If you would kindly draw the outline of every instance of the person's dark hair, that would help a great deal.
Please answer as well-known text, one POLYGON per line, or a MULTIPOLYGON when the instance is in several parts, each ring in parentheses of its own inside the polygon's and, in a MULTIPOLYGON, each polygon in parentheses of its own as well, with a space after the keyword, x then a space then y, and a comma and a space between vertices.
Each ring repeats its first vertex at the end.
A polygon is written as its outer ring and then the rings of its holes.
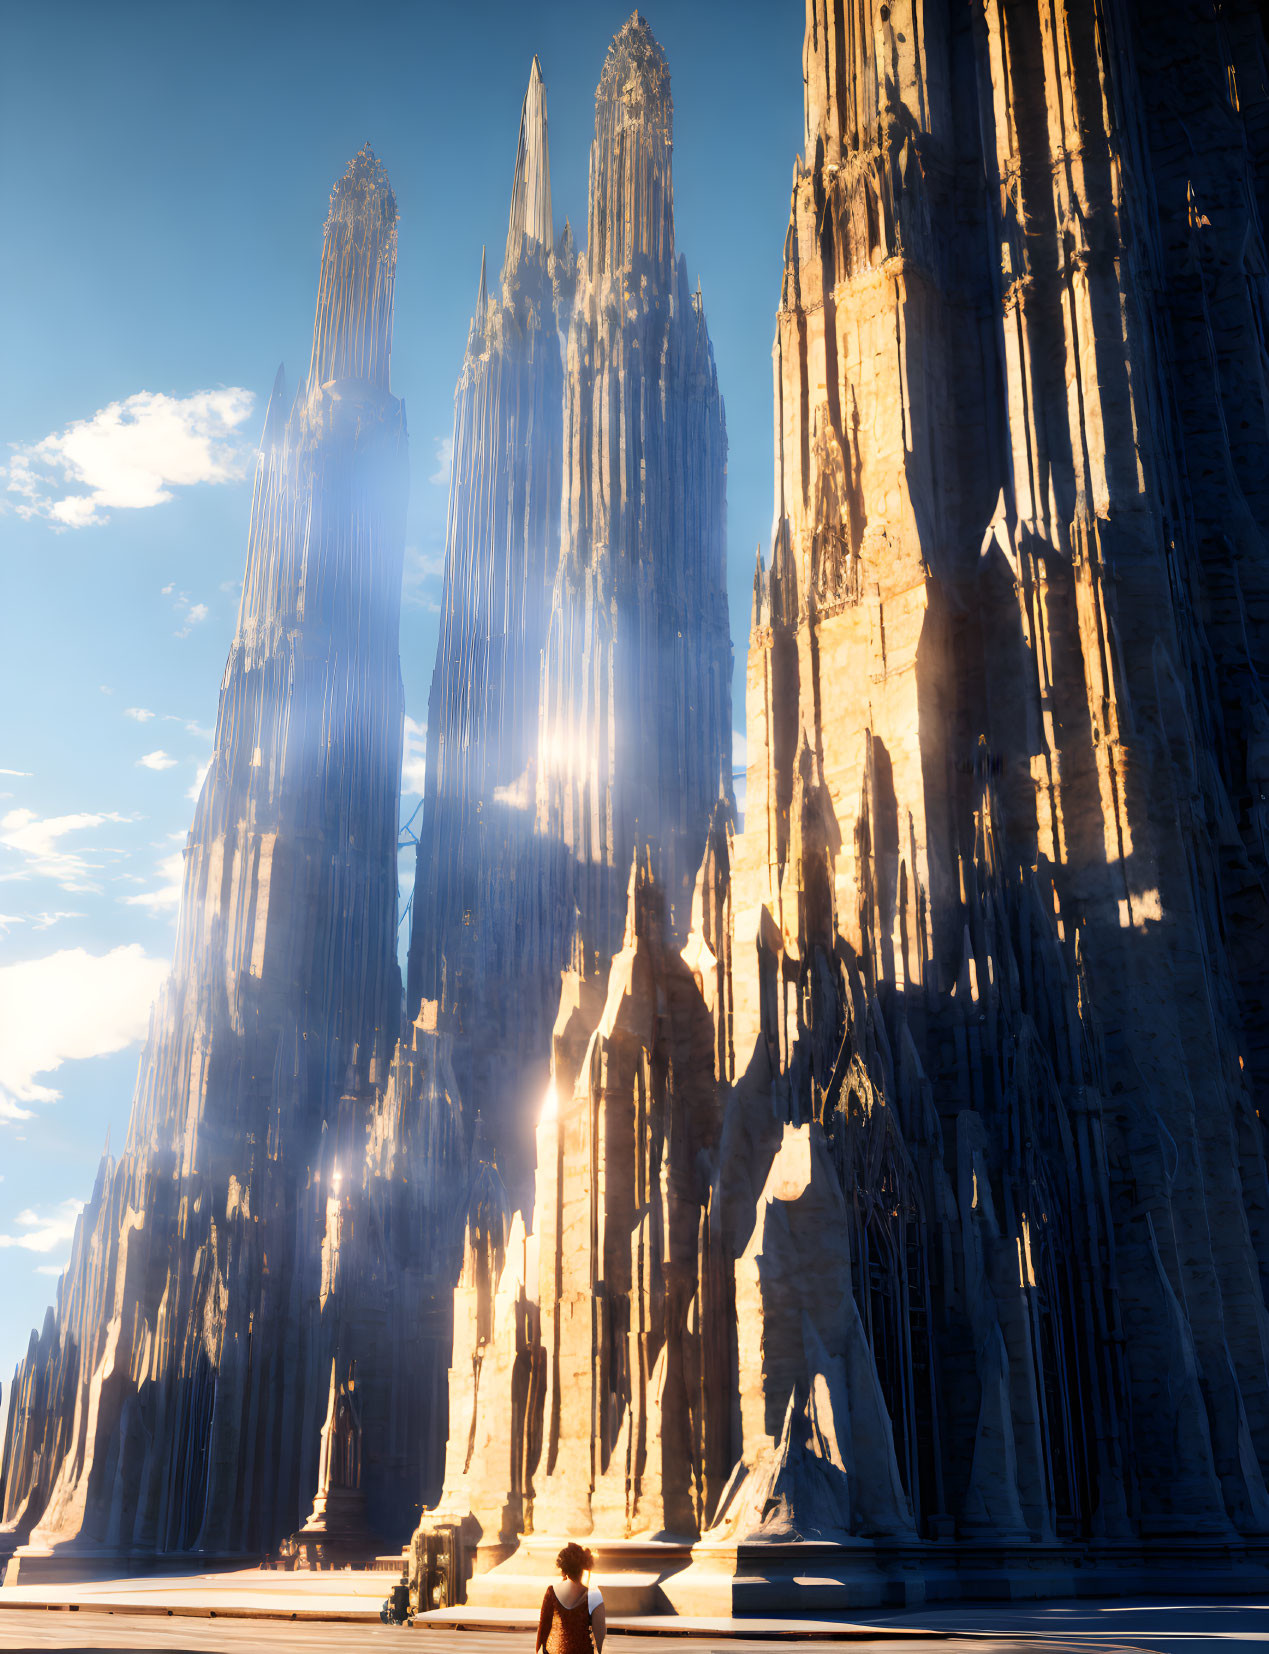
POLYGON ((593 1569, 593 1555, 591 1550, 571 1541, 559 1553, 556 1560, 559 1571, 567 1578, 579 1582, 582 1572, 593 1569))

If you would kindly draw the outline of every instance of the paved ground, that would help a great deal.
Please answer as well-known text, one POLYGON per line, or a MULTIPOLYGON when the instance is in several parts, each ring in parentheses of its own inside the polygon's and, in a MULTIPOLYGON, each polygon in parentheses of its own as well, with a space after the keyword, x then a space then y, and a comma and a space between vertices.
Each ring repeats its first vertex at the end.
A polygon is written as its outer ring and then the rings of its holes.
MULTIPOLYGON (((1238 1649, 1269 1654, 1269 1602, 1205 1601, 1175 1602, 938 1606, 903 1614, 879 1614, 871 1621, 887 1640, 827 1641, 811 1636, 795 1645, 800 1654, 1130 1654, 1227 1654, 1238 1649)), ((530 1654, 532 1637, 523 1631, 491 1632, 390 1628, 375 1624, 210 1619, 84 1610, 77 1613, 0 1607, 0 1649, 83 1651, 152 1650, 187 1651, 191 1654, 318 1654, 346 1650, 394 1650, 396 1654, 530 1654)), ((611 1654, 789 1654, 788 1642, 624 1634, 610 1640, 611 1654)))
MULTIPOLYGON (((135 1616, 69 1616, 0 1610, 0 1649, 83 1651, 150 1650, 188 1651, 192 1654, 320 1654, 348 1650, 395 1650, 395 1654, 529 1654, 533 1638, 527 1633, 427 1632, 362 1625, 268 1623, 256 1621, 153 1620, 135 1616)), ((976 1654, 1036 1654, 1041 1646, 1050 1654, 1103 1654, 1147 1645, 1111 1644, 1096 1640, 1033 1642, 1002 1635, 967 1644, 926 1636, 896 1641, 773 1643, 728 1641, 720 1646, 729 1654, 765 1654, 765 1650, 797 1648, 800 1654, 840 1654, 845 1647, 857 1654, 949 1654, 949 1650, 972 1648, 976 1654)), ((613 1654, 702 1654, 721 1645, 662 1636, 648 1637, 623 1636, 608 1645, 613 1654)))

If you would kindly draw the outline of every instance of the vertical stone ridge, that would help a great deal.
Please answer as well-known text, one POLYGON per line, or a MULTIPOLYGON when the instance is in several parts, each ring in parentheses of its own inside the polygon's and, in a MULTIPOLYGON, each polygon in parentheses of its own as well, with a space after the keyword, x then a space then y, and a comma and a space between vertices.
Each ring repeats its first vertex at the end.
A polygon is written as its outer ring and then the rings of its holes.
POLYGON ((355 1113, 385 1078, 399 1028, 400 980, 395 958, 397 824, 403 703, 397 643, 407 480, 405 413, 388 388, 396 207, 383 169, 365 150, 335 186, 327 219, 310 376, 290 405, 284 373, 275 379, 256 468, 241 605, 221 687, 212 757, 188 834, 173 970, 153 1009, 123 1155, 104 1159, 59 1289, 57 1311, 27 1362, 5 1452, 3 1525, 8 1545, 29 1539, 18 1568, 50 1549, 90 1554, 264 1552, 294 1526, 311 1488, 333 1349, 322 1311, 323 1232, 343 1098, 355 1113))
POLYGON ((539 60, 535 53, 522 109, 504 263, 504 280, 527 249, 546 259, 553 251, 553 237, 546 92, 539 60))

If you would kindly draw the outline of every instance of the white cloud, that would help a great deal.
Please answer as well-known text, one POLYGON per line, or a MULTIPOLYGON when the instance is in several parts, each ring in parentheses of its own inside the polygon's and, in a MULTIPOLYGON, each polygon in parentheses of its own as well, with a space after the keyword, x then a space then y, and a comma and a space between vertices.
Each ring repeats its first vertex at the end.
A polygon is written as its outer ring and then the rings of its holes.
POLYGON ((31 1113, 20 1105, 55 1100, 58 1094, 36 1078, 54 1071, 64 1062, 114 1053, 139 1040, 145 1034, 150 1005, 169 968, 164 961, 147 956, 139 943, 116 947, 103 955, 92 955, 80 947, 0 967, 0 1120, 28 1119, 31 1113))
POLYGON ((112 509, 145 509, 172 499, 172 488, 233 481, 244 475, 251 457, 237 430, 253 409, 253 393, 237 386, 180 397, 145 391, 114 403, 30 445, 18 446, 7 468, 7 491, 16 497, 15 508, 22 517, 44 517, 67 529, 104 523, 112 509))
POLYGON ((426 772, 426 742, 427 726, 406 716, 404 726, 402 777, 402 793, 423 795, 426 772))
POLYGON ((139 906, 156 913, 161 911, 179 908, 184 870, 184 852, 178 852, 165 857, 158 863, 157 874, 164 881, 159 888, 123 898, 125 905, 139 906))
POLYGON ((137 766, 156 771, 162 771, 176 766, 178 761, 161 748, 142 756, 137 762, 137 766))
MULTIPOLYGON (((0 1234, 0 1248, 16 1248, 44 1254, 73 1240, 75 1224, 86 1203, 80 1200, 68 1199, 41 1213, 29 1208, 17 1214, 13 1225, 22 1233, 14 1234, 0 1234)), ((47 1266, 42 1272, 60 1274, 62 1266, 47 1266)))
POLYGON ((404 605, 420 608, 431 613, 439 613, 438 595, 441 588, 444 569, 444 556, 442 552, 424 552, 414 547, 406 547, 404 560, 402 596, 404 605))
POLYGON ((494 789, 493 801, 507 807, 523 811, 528 810, 533 802, 531 779, 532 775, 532 765, 528 764, 519 778, 513 783, 494 789))
POLYGON ((133 719, 139 723, 144 723, 153 719, 156 715, 148 709, 134 707, 125 708, 125 716, 133 719))
POLYGON ((66 1267, 65 1263, 52 1265, 37 1265, 33 1273, 54 1277, 60 1277, 66 1267))
POLYGON ((186 796, 189 800, 197 801, 201 793, 204 782, 209 772, 211 765, 210 760, 196 766, 196 774, 194 779, 187 791, 186 796))
POLYGON ((79 911, 60 910, 56 911, 45 911, 31 916, 33 926, 36 931, 43 931, 64 920, 82 918, 87 915, 79 911))
POLYGON ((181 623, 178 629, 172 635, 179 638, 187 637, 194 626, 200 624, 208 618, 210 611, 205 603, 193 601, 187 592, 177 591, 173 583, 161 588, 161 595, 171 597, 173 606, 181 623))
POLYGON ((0 768, 0 775, 28 778, 34 773, 14 769, 4 768, 0 768))
POLYGON ((59 817, 39 818, 31 809, 19 808, 7 812, 0 820, 0 844, 24 856, 25 866, 17 872, 0 875, 0 879, 22 879, 34 875, 52 878, 66 891, 82 891, 96 888, 89 876, 98 868, 83 852, 61 849, 59 841, 67 834, 93 828, 108 822, 116 823, 126 821, 127 817, 114 813, 75 813, 59 817))
POLYGON ((452 435, 434 439, 436 469, 428 478, 429 483, 438 486, 449 486, 454 448, 452 435))
POLYGON ((745 770, 747 763, 747 736, 742 730, 733 730, 732 757, 733 771, 745 770))

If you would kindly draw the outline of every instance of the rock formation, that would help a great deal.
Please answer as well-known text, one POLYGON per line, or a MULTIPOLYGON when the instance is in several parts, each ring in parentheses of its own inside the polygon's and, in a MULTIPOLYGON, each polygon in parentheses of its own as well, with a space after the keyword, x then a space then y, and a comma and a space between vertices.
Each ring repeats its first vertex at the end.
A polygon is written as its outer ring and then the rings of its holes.
MULTIPOLYGON (((262 1553, 298 1524, 312 1497, 330 1385, 346 1396, 349 1372, 331 1373, 338 1331, 325 1312, 323 1229, 338 1192, 337 1121, 361 1112, 386 1080, 400 1021, 400 980, 395 961, 397 820, 403 703, 397 645, 407 476, 404 409, 388 388, 398 214, 387 176, 368 148, 356 156, 330 196, 309 375, 292 401, 279 371, 260 445, 240 617, 223 679, 213 756, 188 838, 174 969, 152 1013, 125 1150, 104 1160, 46 1326, 19 1369, 4 1451, 4 1536, 22 1547, 10 1568, 178 1551, 262 1553)), ((359 1406, 365 1426, 383 1403, 370 1386, 359 1406)), ((361 1471, 373 1485, 375 1448, 367 1443, 361 1471)))
MULTIPOLYGON (((1125 1584, 1147 1566, 1260 1570, 1269 1552, 1264 1087, 1266 533, 1265 41, 1251 8, 963 6, 959 0, 807 0, 806 152, 796 168, 775 349, 776 516, 770 557, 757 565, 750 635, 746 830, 715 810, 688 927, 662 925, 677 884, 641 854, 629 883, 625 941, 609 968, 566 976, 539 1139, 534 1229, 469 1223, 465 1290, 488 1309, 477 1392, 450 1385, 455 1429, 439 1521, 460 1529, 477 1601, 516 1601, 562 1531, 589 1540, 631 1604, 758 1608, 796 1601, 805 1540, 837 1544, 814 1560, 821 1605, 942 1592, 1071 1590, 1076 1564, 1125 1584)), ((637 211, 592 216, 592 266, 636 233, 661 246, 655 175, 622 155, 623 176, 643 182, 637 211)))

